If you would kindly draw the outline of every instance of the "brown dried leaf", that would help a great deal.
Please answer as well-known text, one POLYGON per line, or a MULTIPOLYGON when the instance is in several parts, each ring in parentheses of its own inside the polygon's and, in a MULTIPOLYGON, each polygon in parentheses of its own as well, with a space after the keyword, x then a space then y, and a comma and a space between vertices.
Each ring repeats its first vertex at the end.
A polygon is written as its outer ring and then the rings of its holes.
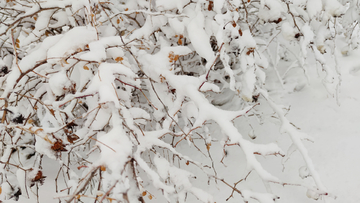
POLYGON ((106 199, 109 200, 110 203, 112 203, 113 199, 114 200, 116 199, 112 198, 107 197, 106 199))
POLYGON ((209 1, 208 10, 208 11, 212 11, 213 9, 213 1, 209 1))
POLYGON ((65 148, 65 146, 62 141, 62 139, 61 141, 60 139, 56 141, 51 147, 51 149, 57 152, 66 151, 67 151, 65 148))
POLYGON ((27 123, 30 124, 34 123, 33 119, 29 118, 31 119, 28 119, 27 123))
POLYGON ((209 152, 211 145, 211 143, 207 143, 206 146, 206 147, 209 152))
POLYGON ((68 135, 67 138, 68 142, 71 143, 75 143, 73 142, 79 139, 79 137, 75 134, 70 134, 72 135, 68 135))
POLYGON ((85 70, 89 70, 89 67, 85 65, 86 66, 83 66, 84 71, 85 70))
POLYGON ((177 61, 179 59, 179 55, 175 55, 174 57, 174 61, 177 61))
POLYGON ((123 57, 118 57, 114 59, 116 60, 114 61, 119 62, 123 60, 123 57))
POLYGON ((166 79, 164 76, 160 75, 160 82, 163 83, 166 79))
POLYGON ((36 175, 32 180, 34 182, 42 182, 45 177, 46 179, 46 176, 43 176, 43 175, 42 171, 39 170, 36 175))
POLYGON ((55 117, 55 111, 53 109, 49 109, 50 113, 55 117))

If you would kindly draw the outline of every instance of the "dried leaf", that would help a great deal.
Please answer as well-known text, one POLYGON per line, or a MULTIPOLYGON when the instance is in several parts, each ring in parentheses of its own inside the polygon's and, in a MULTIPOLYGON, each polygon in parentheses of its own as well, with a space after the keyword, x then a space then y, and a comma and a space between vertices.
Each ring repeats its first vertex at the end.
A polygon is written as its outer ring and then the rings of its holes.
POLYGON ((106 167, 103 165, 101 165, 100 168, 101 171, 106 171, 106 167))
POLYGON ((145 190, 143 193, 142 191, 142 196, 146 196, 147 194, 147 192, 145 190))
POLYGON ((106 199, 109 200, 110 203, 112 203, 113 199, 114 200, 116 199, 112 198, 107 197, 106 199))
POLYGON ((41 170, 39 170, 36 175, 32 180, 32 182, 38 182, 43 183, 43 182, 46 177, 47 176, 43 176, 43 174, 41 170))
POLYGON ((182 41, 180 37, 178 40, 178 45, 182 45, 182 41))
POLYGON ((177 61, 179 59, 179 55, 175 55, 174 60, 175 61, 177 61))
POLYGON ((51 149, 57 152, 66 151, 67 151, 65 148, 65 146, 62 141, 62 139, 61 141, 60 139, 56 141, 51 147, 51 149))
POLYGON ((83 66, 84 71, 85 70, 89 70, 89 67, 85 65, 86 66, 83 66))
POLYGON ((120 19, 117 19, 117 24, 121 23, 120 22, 120 19))
POLYGON ((48 37, 51 33, 47 30, 45 32, 46 37, 47 35, 48 37))
POLYGON ((251 55, 249 54, 253 53, 255 48, 252 47, 247 49, 249 50, 246 52, 246 55, 251 55))
POLYGON ((31 119, 28 119, 27 123, 30 124, 34 123, 33 119, 29 118, 31 119))
POLYGON ((150 194, 149 193, 148 197, 150 200, 154 197, 150 194))
POLYGON ((79 166, 76 168, 79 170, 82 168, 87 168, 89 166, 83 165, 79 166))
POLYGON ((79 137, 75 134, 70 134, 72 135, 68 135, 67 138, 68 142, 71 143, 75 143, 73 142, 79 139, 79 137))
POLYGON ((166 79, 164 76, 160 75, 160 82, 163 83, 166 79))
POLYGON ((49 109, 50 113, 55 117, 55 111, 53 109, 49 109))
POLYGON ((208 11, 212 11, 213 9, 213 1, 209 1, 208 10, 208 11))
POLYGON ((211 145, 211 143, 207 143, 206 146, 206 147, 209 152, 211 145))
POLYGON ((114 61, 119 62, 123 60, 123 57, 118 57, 114 59, 116 60, 114 61))

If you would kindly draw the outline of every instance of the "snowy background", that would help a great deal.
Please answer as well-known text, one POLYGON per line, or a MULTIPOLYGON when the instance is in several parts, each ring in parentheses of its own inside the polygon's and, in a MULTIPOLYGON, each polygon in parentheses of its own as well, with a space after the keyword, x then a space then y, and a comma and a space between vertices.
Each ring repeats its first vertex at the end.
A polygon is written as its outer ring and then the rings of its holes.
MULTIPOLYGON (((300 91, 289 93, 276 87, 278 81, 268 81, 271 87, 277 90, 271 93, 277 98, 277 102, 291 106, 287 116, 290 121, 303 131, 308 133, 314 138, 314 142, 308 142, 306 145, 323 182, 328 190, 334 195, 336 199, 329 198, 329 202, 340 203, 360 203, 360 161, 359 157, 360 151, 359 145, 360 141, 360 90, 360 52, 353 52, 349 56, 341 57, 341 64, 343 80, 339 97, 340 105, 337 104, 335 98, 329 97, 322 83, 318 79, 318 73, 315 67, 309 71, 310 77, 310 83, 305 85, 300 91)), ((238 157, 239 149, 229 149, 229 155, 224 162, 227 167, 220 163, 222 156, 217 156, 222 149, 216 145, 209 150, 213 155, 219 175, 230 182, 235 182, 243 176, 243 171, 239 170, 244 160, 238 157)), ((293 157, 283 166, 278 162, 275 167, 271 159, 264 158, 267 167, 278 177, 291 182, 292 178, 298 176, 298 167, 297 162, 303 162, 299 153, 294 152, 293 157), (282 173, 282 169, 289 173, 282 173)), ((44 186, 40 187, 40 193, 45 194, 40 196, 40 202, 58 202, 52 198, 55 193, 54 178, 57 174, 58 162, 46 158, 44 174, 51 178, 46 179, 44 186)), ((295 186, 275 186, 274 190, 281 198, 277 202, 286 203, 290 202, 295 203, 319 202, 305 197, 306 189, 295 186)), ((285 147, 289 142, 285 136, 278 133, 278 126, 275 118, 273 124, 268 124, 261 130, 255 129, 256 134, 274 137, 285 147)), ((219 181, 214 187, 203 185, 214 198, 216 202, 222 202, 230 196, 231 190, 219 181)), ((145 202, 165 202, 160 193, 151 200, 146 197, 145 202)), ((234 198, 230 198, 228 202, 236 202, 239 195, 235 193, 234 198)), ((284 86, 287 88, 291 88, 298 83, 296 81, 284 86)), ((188 155, 197 154, 196 150, 184 152, 188 155)), ((21 197, 19 202, 35 202, 21 197)), ((199 202, 189 195, 189 202, 199 202)), ((249 183, 249 187, 258 187, 259 185, 249 183)), ((199 155, 198 160, 205 159, 199 155)), ((6 200, 10 203, 15 201, 6 200)))
POLYGON ((0 37, 1 41, 0 78, 1 88, 0 199, 11 202, 19 198, 19 202, 36 202, 37 196, 40 202, 112 202, 203 202, 296 203, 313 202, 360 203, 360 163, 359 159, 360 109, 360 31, 358 23, 360 19, 360 2, 343 0, 213 0, 180 0, 86 1, 56 0, 40 2, 14 1, 0 1, 1 12, 0 37))

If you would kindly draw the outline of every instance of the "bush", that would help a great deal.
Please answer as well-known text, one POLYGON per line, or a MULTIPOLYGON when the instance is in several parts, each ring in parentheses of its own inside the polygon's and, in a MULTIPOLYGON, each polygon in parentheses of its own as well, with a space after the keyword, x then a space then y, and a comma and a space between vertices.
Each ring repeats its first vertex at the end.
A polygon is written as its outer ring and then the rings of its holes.
POLYGON ((346 55, 358 46, 357 32, 358 6, 355 1, 319 0, 303 1, 269 0, 201 0, 155 0, 126 0, 83 1, 57 0, 47 1, 7 0, 0 3, 1 68, 0 73, 2 112, 0 153, 2 194, 4 198, 18 200, 20 196, 33 199, 46 194, 38 193, 38 188, 47 180, 55 179, 57 198, 62 202, 112 202, 145 202, 145 198, 174 202, 186 202, 188 193, 201 202, 214 202, 212 195, 206 192, 206 185, 228 187, 240 196, 230 196, 248 203, 251 198, 263 203, 275 202, 279 197, 269 189, 272 184, 300 186, 306 188, 309 198, 317 199, 329 196, 318 175, 303 143, 309 137, 298 129, 285 116, 286 109, 276 103, 269 92, 283 89, 291 70, 297 68, 303 72, 294 76, 304 80, 285 91, 300 91, 305 86, 309 64, 319 63, 323 72, 318 75, 330 94, 336 98, 341 79, 336 52, 346 55), (262 164, 258 156, 272 156, 289 158, 293 150, 299 150, 306 165, 300 169, 300 176, 313 178, 313 185, 296 184, 283 181, 273 175, 262 164), (258 142, 252 126, 270 122, 273 116, 281 122, 281 132, 290 135, 292 143, 287 154, 271 139, 264 143, 258 142), (243 157, 244 174, 240 180, 227 180, 220 176, 215 166, 227 159, 228 149, 238 147, 243 151, 234 156, 243 157), (267 190, 253 190, 242 185, 250 173, 257 173, 267 190), (56 160, 60 167, 52 166, 52 170, 58 171, 58 177, 46 177, 44 163, 50 159, 56 160), (238 124, 249 128, 249 136, 243 136, 246 130, 239 128, 238 124), (195 176, 206 176, 196 182, 195 176), (273 87, 269 81, 278 80, 273 87))

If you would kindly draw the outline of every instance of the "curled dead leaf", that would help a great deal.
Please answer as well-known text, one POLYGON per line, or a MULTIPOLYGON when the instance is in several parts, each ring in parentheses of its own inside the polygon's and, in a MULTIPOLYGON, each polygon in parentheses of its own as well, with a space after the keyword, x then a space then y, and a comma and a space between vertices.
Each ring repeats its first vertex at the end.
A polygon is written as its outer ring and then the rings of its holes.
POLYGON ((79 139, 79 138, 76 134, 72 134, 67 136, 67 141, 68 139, 69 143, 75 143, 73 142, 79 139))
POLYGON ((67 151, 65 148, 65 144, 64 146, 62 139, 61 141, 60 139, 56 141, 51 147, 51 149, 57 152, 67 151))

